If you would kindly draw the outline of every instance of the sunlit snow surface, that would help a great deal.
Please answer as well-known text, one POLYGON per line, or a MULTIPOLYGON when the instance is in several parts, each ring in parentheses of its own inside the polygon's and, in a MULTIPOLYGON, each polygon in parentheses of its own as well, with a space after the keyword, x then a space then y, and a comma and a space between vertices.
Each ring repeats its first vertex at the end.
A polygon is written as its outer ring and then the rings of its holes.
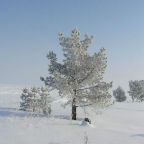
MULTIPOLYGON (((89 116, 92 121, 92 125, 82 125, 82 118, 84 118, 83 111, 79 110, 78 113, 79 117, 77 121, 70 121, 70 107, 62 108, 61 105, 65 100, 58 100, 54 101, 52 105, 53 111, 52 116, 48 118, 42 115, 38 115, 30 113, 22 112, 18 110, 20 98, 19 98, 21 91, 21 87, 7 87, 1 86, 0 89, 0 144, 84 144, 85 136, 89 137, 88 138, 88 144, 144 144, 144 103, 117 103, 106 110, 104 110, 102 114, 94 115, 94 113, 89 116)), ((56 97, 56 94, 53 96, 56 97)))

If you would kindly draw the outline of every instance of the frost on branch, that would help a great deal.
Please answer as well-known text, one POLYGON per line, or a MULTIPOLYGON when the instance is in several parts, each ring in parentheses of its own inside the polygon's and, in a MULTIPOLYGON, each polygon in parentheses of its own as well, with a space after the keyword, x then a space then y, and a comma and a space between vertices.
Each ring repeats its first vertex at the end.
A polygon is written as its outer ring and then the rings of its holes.
POLYGON ((63 52, 64 58, 62 63, 59 63, 54 52, 50 52, 47 56, 50 62, 49 67, 49 76, 45 78, 41 78, 41 80, 45 82, 46 85, 48 85, 53 88, 57 89, 59 92, 60 96, 65 97, 69 100, 68 103, 72 103, 74 99, 77 108, 79 106, 83 107, 84 106, 92 106, 96 105, 103 106, 108 106, 111 101, 111 96, 109 92, 110 87, 111 89, 112 83, 107 83, 103 81, 103 77, 107 64, 107 59, 104 48, 100 49, 101 50, 97 53, 92 54, 94 55, 89 55, 88 50, 92 42, 93 37, 91 36, 85 35, 84 39, 82 41, 80 38, 80 34, 79 30, 75 29, 74 29, 69 37, 65 37, 61 32, 59 35, 59 43, 62 48, 63 52))

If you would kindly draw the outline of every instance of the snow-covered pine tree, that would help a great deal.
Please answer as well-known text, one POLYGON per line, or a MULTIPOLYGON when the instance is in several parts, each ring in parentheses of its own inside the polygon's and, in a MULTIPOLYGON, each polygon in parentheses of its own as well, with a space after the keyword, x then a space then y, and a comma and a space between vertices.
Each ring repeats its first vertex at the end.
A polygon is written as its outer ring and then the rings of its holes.
POLYGON ((40 88, 34 87, 32 87, 29 94, 31 97, 31 108, 33 112, 41 111, 40 110, 40 97, 39 92, 40 94, 40 88))
POLYGON ((77 107, 94 106, 108 106, 111 101, 111 96, 108 89, 112 87, 112 83, 107 83, 103 81, 103 75, 105 71, 107 64, 107 59, 104 48, 100 49, 100 51, 91 55, 88 54, 88 49, 90 46, 92 42, 92 36, 85 35, 85 37, 82 41, 80 38, 80 32, 76 29, 74 29, 69 37, 65 37, 62 33, 59 34, 59 38, 60 44, 61 45, 63 49, 64 59, 62 63, 58 63, 56 55, 53 51, 48 53, 47 57, 50 61, 49 70, 49 76, 45 78, 41 77, 41 80, 45 82, 45 84, 58 90, 61 97, 67 97, 68 101, 69 102, 67 103, 72 105, 72 119, 75 120, 77 115, 76 111, 77 107))
POLYGON ((113 95, 115 98, 117 102, 122 102, 126 100, 126 98, 125 91, 119 86, 118 88, 113 91, 113 95))
POLYGON ((40 92, 40 98, 41 96, 40 104, 43 114, 48 115, 52 114, 51 113, 51 104, 52 100, 49 94, 49 91, 47 87, 41 87, 40 92))
POLYGON ((51 97, 50 97, 48 88, 46 87, 33 87, 29 89, 26 89, 28 88, 23 89, 23 91, 20 98, 21 98, 20 106, 20 110, 28 111, 37 112, 41 112, 48 115, 49 114, 51 113, 51 105, 50 105, 52 101, 51 97))
POLYGON ((25 88, 22 90, 22 93, 20 97, 21 99, 20 106, 20 110, 27 111, 31 109, 30 104, 30 100, 31 98, 29 94, 29 89, 25 88))
POLYGON ((38 108, 38 104, 39 94, 39 88, 33 87, 30 89, 26 89, 28 88, 23 89, 23 94, 22 92, 21 98, 22 102, 20 104, 20 109, 22 110, 36 112, 38 108))
POLYGON ((129 94, 131 97, 133 102, 136 101, 140 102, 144 101, 144 80, 135 80, 133 81, 129 81, 129 94))

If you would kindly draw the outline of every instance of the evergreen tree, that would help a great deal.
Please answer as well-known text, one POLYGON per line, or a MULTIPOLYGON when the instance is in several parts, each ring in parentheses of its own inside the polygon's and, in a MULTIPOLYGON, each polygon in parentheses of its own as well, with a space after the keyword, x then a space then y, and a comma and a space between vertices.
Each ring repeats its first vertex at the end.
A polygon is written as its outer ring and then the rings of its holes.
POLYGON ((60 44, 62 47, 64 58, 62 63, 58 62, 56 55, 54 52, 50 52, 47 56, 50 62, 49 69, 49 76, 45 78, 41 77, 41 80, 45 82, 45 84, 59 91, 60 96, 65 97, 68 99, 68 104, 72 104, 72 119, 76 121, 76 115, 77 115, 76 111, 77 107, 96 106, 108 106, 111 101, 111 96, 109 93, 109 88, 111 88, 112 84, 113 83, 107 83, 103 81, 103 75, 105 71, 107 64, 107 59, 105 53, 105 49, 103 48, 97 53, 92 54, 94 55, 89 55, 87 50, 92 42, 92 36, 85 35, 85 37, 82 41, 80 38, 80 32, 76 29, 74 29, 69 37, 65 37, 62 33, 59 34, 59 38, 60 44))
POLYGON ((131 97, 133 102, 136 101, 140 102, 144 101, 144 80, 137 80, 133 81, 129 81, 129 87, 130 91, 129 89, 129 94, 131 97))
POLYGON ((49 91, 47 87, 41 87, 40 98, 41 96, 41 104, 40 102, 41 108, 43 113, 47 115, 50 114, 51 114, 51 102, 52 102, 51 98, 49 94, 49 91))
POLYGON ((21 97, 20 97, 22 101, 20 103, 20 110, 26 111, 30 110, 30 99, 31 99, 29 94, 29 90, 26 88, 25 87, 22 91, 21 97))
POLYGON ((126 100, 126 98, 125 91, 119 86, 118 88, 113 91, 113 95, 115 98, 117 102, 122 102, 126 100))
POLYGON ((40 87, 42 88, 37 87, 33 87, 29 89, 23 89, 23 91, 21 95, 21 99, 22 101, 20 103, 20 110, 28 111, 37 112, 42 112, 43 114, 47 114, 47 115, 51 113, 51 105, 50 105, 52 101, 51 102, 51 97, 50 97, 48 88, 46 87, 40 87))
POLYGON ((31 108, 33 112, 39 111, 39 100, 40 98, 39 93, 40 89, 35 87, 32 87, 29 94, 31 97, 30 104, 31 102, 31 108))

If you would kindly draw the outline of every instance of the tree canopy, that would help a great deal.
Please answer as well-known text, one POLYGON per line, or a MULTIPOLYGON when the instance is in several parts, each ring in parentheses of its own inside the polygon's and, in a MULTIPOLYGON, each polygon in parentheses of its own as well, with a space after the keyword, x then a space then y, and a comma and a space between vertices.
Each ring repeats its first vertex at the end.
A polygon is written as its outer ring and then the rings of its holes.
POLYGON ((59 43, 62 48, 63 54, 64 55, 63 62, 60 63, 57 58, 56 54, 52 51, 48 53, 47 58, 48 58, 50 62, 48 72, 49 70, 49 75, 45 78, 41 77, 41 80, 45 82, 45 84, 59 91, 60 96, 65 97, 66 97, 68 101, 68 105, 69 103, 73 104, 77 107, 100 105, 98 106, 104 106, 108 105, 111 100, 111 96, 109 92, 110 87, 111 89, 112 83, 107 83, 103 81, 103 77, 107 64, 107 59, 104 48, 101 48, 98 52, 91 55, 88 53, 88 49, 90 46, 92 42, 93 36, 91 36, 85 35, 84 39, 82 40, 81 41, 79 29, 75 29, 71 32, 70 36, 66 37, 61 32, 59 35, 59 43))

